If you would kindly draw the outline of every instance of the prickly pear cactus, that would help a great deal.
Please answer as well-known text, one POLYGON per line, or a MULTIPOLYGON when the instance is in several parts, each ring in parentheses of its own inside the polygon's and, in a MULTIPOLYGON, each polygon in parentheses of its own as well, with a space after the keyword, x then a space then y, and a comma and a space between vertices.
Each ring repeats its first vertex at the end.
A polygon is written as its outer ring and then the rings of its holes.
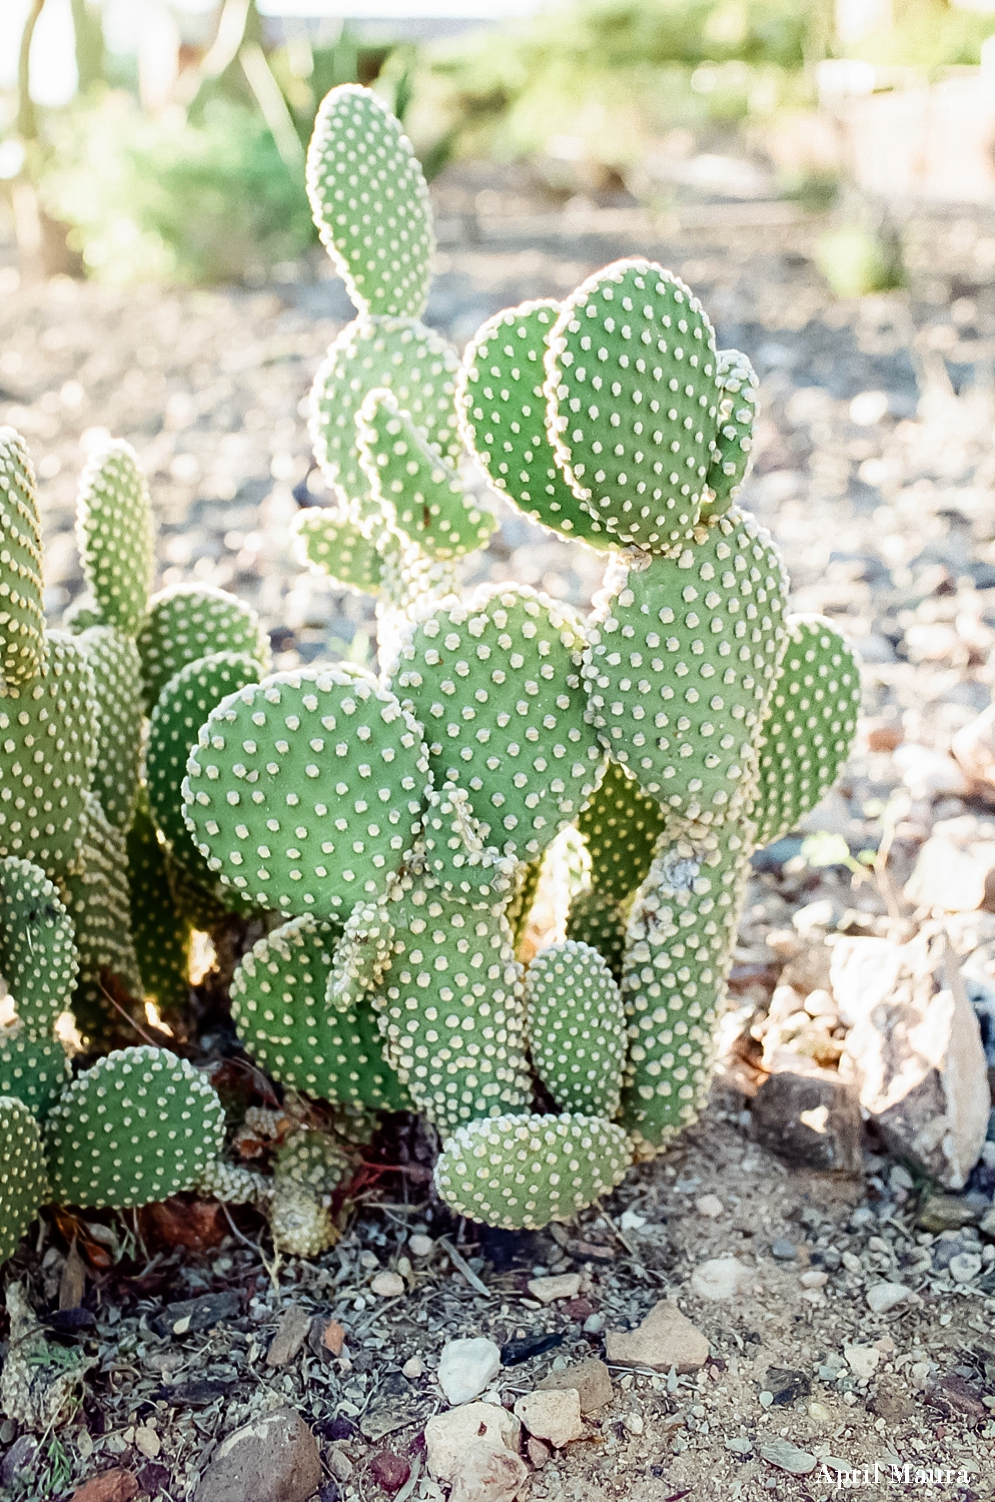
POLYGON ((570 939, 541 951, 530 965, 524 986, 530 1054, 537 1074, 560 1110, 612 1119, 618 1111, 625 1054, 625 1015, 619 990, 604 959, 594 949, 570 939))
POLYGON ((81 478, 77 510, 77 539, 84 576, 93 594, 102 620, 128 637, 135 638, 146 611, 152 583, 154 542, 151 507, 146 479, 131 446, 118 439, 94 453, 81 478))
POLYGON ((45 1162, 38 1125, 30 1110, 21 1100, 0 1095, 0 1228, 0 1265, 11 1256, 48 1196, 45 1162))
POLYGON ((81 632, 75 639, 82 650, 93 675, 97 715, 97 753, 90 790, 98 797, 108 821, 125 831, 131 823, 138 794, 142 740, 141 665, 136 643, 113 625, 95 625, 81 632))
POLYGON ((41 532, 34 472, 24 441, 12 428, 0 427, 0 680, 14 686, 35 677, 42 669, 44 625, 41 532))
POLYGON ((165 589, 152 598, 138 635, 138 646, 141 657, 145 712, 150 716, 163 689, 172 677, 188 664, 210 655, 228 652, 250 656, 265 672, 270 662, 269 642, 253 609, 234 596, 212 586, 179 584, 165 589))

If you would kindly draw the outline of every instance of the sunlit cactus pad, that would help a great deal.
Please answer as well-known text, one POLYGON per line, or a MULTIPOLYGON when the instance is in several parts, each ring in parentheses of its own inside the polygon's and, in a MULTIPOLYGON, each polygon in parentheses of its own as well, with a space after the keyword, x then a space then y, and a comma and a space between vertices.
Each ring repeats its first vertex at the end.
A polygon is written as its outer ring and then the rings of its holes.
POLYGON ((49 1193, 42 1145, 37 1121, 27 1106, 19 1099, 0 1096, 0 1265, 11 1256, 49 1193))
POLYGON ((609 760, 602 781, 579 816, 578 825, 590 858, 592 888, 617 903, 630 895, 648 874, 658 840, 665 826, 665 816, 657 800, 643 792, 634 776, 618 763, 609 760))
POLYGON ((162 1049, 143 1046, 110 1053, 73 1081, 46 1123, 46 1144, 52 1188, 56 1202, 87 1208, 130 1208, 158 1201, 194 1186, 223 1146, 224 1114, 216 1093, 206 1078, 185 1061, 162 1049))
POLYGON ((0 861, 0 974, 5 979, 21 1028, 33 1036, 49 1036, 59 1014, 66 1009, 78 969, 73 926, 57 889, 38 866, 9 856, 0 861))
POLYGON ((211 586, 192 584, 180 584, 169 587, 153 597, 138 636, 138 646, 141 653, 145 712, 150 715, 165 684, 187 664, 211 654, 226 652, 248 655, 266 669, 270 661, 269 641, 252 607, 231 594, 211 586))
POLYGON ((117 439, 94 453, 81 478, 77 512, 77 538, 84 575, 96 601, 103 620, 130 637, 136 636, 146 610, 152 582, 154 537, 147 482, 131 445, 117 439))
POLYGON ((612 1119, 617 1114, 626 1048, 625 1016, 619 989, 603 957, 587 944, 569 940, 542 949, 532 962, 526 976, 525 993, 529 1047, 536 1072, 560 1110, 612 1119))
POLYGON ((34 473, 24 440, 12 428, 0 427, 0 679, 10 684, 22 683, 42 670, 44 619, 41 536, 34 473))
POLYGON ((125 830, 131 822, 138 790, 142 735, 141 663, 135 642, 115 627, 96 624, 75 637, 93 674, 98 716, 98 745, 92 785, 109 822, 125 830))
POLYGON ((720 391, 719 406, 719 428, 706 479, 710 495, 706 496, 702 509, 703 517, 713 517, 724 513, 738 497, 752 465, 753 432, 757 411, 757 391, 759 382, 749 359, 737 349, 717 352, 716 361, 717 383, 720 391))
POLYGON ((293 524, 300 562, 330 576, 337 585, 358 593, 379 594, 383 576, 383 561, 374 541, 362 532, 348 513, 337 508, 314 507, 303 510, 293 524))
POLYGON ((13 1096, 23 1101, 42 1120, 60 1096, 70 1077, 70 1064, 63 1044, 54 1037, 34 1037, 22 1030, 2 1029, 0 1033, 0 1096, 13 1096))
POLYGON ((459 1129, 448 1141, 435 1168, 435 1181, 439 1194, 454 1211, 473 1220, 504 1229, 536 1229, 556 1220, 566 1220, 620 1184, 632 1160, 632 1148, 624 1131, 606 1119, 568 1114, 557 1116, 507 1116, 476 1121, 459 1129))

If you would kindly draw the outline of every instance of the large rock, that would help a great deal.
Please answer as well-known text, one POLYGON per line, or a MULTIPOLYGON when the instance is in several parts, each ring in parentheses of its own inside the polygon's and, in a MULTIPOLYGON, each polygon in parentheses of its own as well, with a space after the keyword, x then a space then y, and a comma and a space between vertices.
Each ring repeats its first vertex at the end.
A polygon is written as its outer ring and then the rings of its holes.
POLYGON ((518 1398, 513 1411, 531 1435, 547 1442, 554 1448, 559 1449, 583 1436, 584 1428, 582 1420, 579 1392, 574 1388, 533 1391, 518 1398))
POLYGON ((279 1409, 254 1419, 231 1434, 218 1447, 196 1489, 194 1502, 309 1502, 321 1485, 322 1471, 318 1447, 313 1434, 297 1413, 289 1409, 279 1409))
POLYGON ((518 1452, 521 1429, 520 1421, 500 1406, 486 1403, 468 1403, 430 1419, 425 1429, 427 1469, 434 1479, 451 1487, 449 1502, 512 1502, 527 1477, 527 1469, 518 1452))
POLYGON ((499 1347, 487 1337, 458 1338, 448 1342, 442 1351, 437 1371, 437 1378, 449 1403, 455 1406, 470 1402, 487 1389, 501 1368, 501 1353, 499 1347))
POLYGON ((636 1330, 609 1332, 606 1337, 606 1357, 610 1365, 644 1367, 667 1372, 674 1367, 679 1374, 696 1371, 704 1365, 709 1353, 709 1341, 674 1304, 665 1299, 657 1302, 636 1330))
POLYGON ((754 1140, 789 1161, 820 1171, 850 1174, 860 1173, 862 1167, 861 1142, 863 1125, 857 1091, 853 1084, 828 1071, 810 1073, 782 1072, 770 1076, 761 1087, 751 1105, 751 1134, 754 1140))
POLYGON ((906 899, 914 906, 944 913, 965 912, 993 906, 993 877, 995 873, 995 828, 990 821, 981 821, 971 813, 934 824, 932 834, 921 849, 913 872, 905 888, 906 899))

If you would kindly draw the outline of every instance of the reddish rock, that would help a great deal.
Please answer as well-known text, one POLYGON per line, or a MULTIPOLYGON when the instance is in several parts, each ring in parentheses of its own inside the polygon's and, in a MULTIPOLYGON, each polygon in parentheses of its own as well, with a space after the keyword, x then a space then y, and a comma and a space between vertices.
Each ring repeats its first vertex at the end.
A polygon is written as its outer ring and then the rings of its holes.
POLYGON ((410 1463, 404 1458, 389 1450, 383 1450, 371 1460, 370 1470, 375 1481, 387 1492, 392 1495, 401 1489, 410 1476, 410 1463))
POLYGON ((71 1502, 131 1502, 138 1494, 139 1484, 136 1478, 131 1472, 120 1467, 90 1479, 73 1493, 71 1502))

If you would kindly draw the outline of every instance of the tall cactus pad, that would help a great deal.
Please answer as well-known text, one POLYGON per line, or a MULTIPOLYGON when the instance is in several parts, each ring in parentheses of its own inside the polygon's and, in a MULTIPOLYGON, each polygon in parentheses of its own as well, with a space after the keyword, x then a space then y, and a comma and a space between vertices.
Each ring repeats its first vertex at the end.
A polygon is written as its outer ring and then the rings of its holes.
POLYGON ((621 979, 622 961, 625 944, 626 924, 620 904, 613 899, 606 897, 595 888, 578 893, 571 904, 566 929, 566 938, 586 944, 597 951, 605 961, 616 982, 621 979))
POLYGON ((359 523, 383 521, 381 508, 373 497, 360 463, 356 417, 367 395, 376 388, 390 389, 400 407, 427 435, 429 443, 451 462, 459 460, 460 448, 453 397, 459 361, 456 352, 440 334, 410 319, 363 317, 348 325, 332 344, 312 386, 310 423, 315 455, 327 480, 358 508, 359 523))
POLYGON ((600 953, 584 944, 569 940, 540 951, 528 969, 525 986, 529 1046, 535 1069, 560 1110, 611 1119, 617 1113, 626 1047, 624 1011, 618 987, 600 953))
POLYGON ((758 822, 758 845, 766 845, 790 832, 831 788, 850 751, 856 731, 861 695, 859 667, 850 648, 837 630, 824 618, 797 616, 788 618, 788 643, 763 734, 760 756, 760 777, 755 816, 758 822))
POLYGON ((531 1094, 524 1044, 524 1015, 510 929, 501 912, 475 909, 458 900, 445 897, 425 878, 389 906, 395 933, 393 958, 382 988, 373 998, 386 1039, 385 1054, 419 1107, 445 1133, 474 1118, 529 1109, 531 1094))
POLYGON ((573 616, 554 602, 526 586, 500 586, 482 591, 467 603, 444 602, 421 619, 402 652, 397 689, 426 730, 436 786, 449 782, 466 789, 483 838, 507 854, 525 860, 538 855, 573 817, 596 783, 601 754, 587 722, 578 666, 585 641, 573 616))
POLYGON ((41 532, 34 473, 24 440, 12 428, 0 427, 0 684, 17 685, 42 671, 44 620, 41 532))
POLYGON ((79 981, 71 1003, 80 1031, 94 1040, 121 1029, 121 1007, 127 1013, 142 996, 142 983, 130 930, 130 900, 125 835, 106 820, 97 799, 88 794, 82 848, 82 870, 67 878, 68 907, 74 924, 79 960, 79 981))
POLYGON ((69 1086, 46 1123, 46 1147, 55 1202, 87 1208, 135 1208, 194 1187, 223 1147, 224 1113, 214 1088, 187 1062, 162 1049, 144 1046, 107 1054, 69 1086))
POLYGON ((716 359, 717 381, 720 392, 718 434, 707 477, 707 485, 710 492, 702 505, 702 516, 707 519, 725 513, 737 498, 752 466, 753 431, 757 412, 758 379, 747 356, 736 350, 718 351, 716 359))
POLYGON ((662 1146, 699 1115, 711 1082, 715 1023, 724 1001, 726 980, 753 843, 736 823, 729 822, 717 833, 700 825, 657 856, 632 908, 623 965, 622 992, 629 1023, 629 1049, 620 1120, 648 1156, 662 1146))
POLYGON ((444 1149, 435 1167, 436 1190, 453 1211, 479 1222, 503 1229, 540 1229, 552 1221, 565 1221, 620 1184, 632 1160, 631 1146, 623 1130, 602 1118, 565 1114, 558 1116, 509 1116, 474 1122, 457 1130, 444 1149))
POLYGON ((347 83, 332 90, 323 101, 316 116, 307 161, 307 191, 320 237, 360 312, 418 317, 425 308, 435 245, 427 187, 421 167, 399 123, 372 91, 347 83))
POLYGON ((664 551, 693 538, 718 426, 718 401, 714 331, 698 301, 681 281, 653 262, 637 259, 616 262, 585 281, 564 303, 549 340, 546 358, 548 418, 559 464, 584 507, 613 541, 664 551))
POLYGON ((92 790, 99 797, 108 822, 127 830, 133 816, 138 787, 142 736, 141 663, 135 641, 113 626, 97 624, 76 636, 93 674, 98 714, 98 743, 92 790))
POLYGON ((380 594, 383 578, 383 562, 374 542, 361 531, 348 513, 337 508, 309 508, 300 512, 293 525, 299 560, 317 572, 324 572, 339 586, 359 593, 380 594))
POLYGON ((154 1002, 161 1017, 182 1010, 190 1000, 189 969, 191 926, 176 900, 170 882, 166 851, 160 843, 145 800, 137 808, 132 826, 126 837, 127 850, 131 932, 143 990, 147 1000, 154 1002))
POLYGON ((389 691, 369 680, 332 667, 276 675, 231 695, 213 710, 189 759, 183 811, 200 850, 223 880, 252 902, 289 913, 347 914, 358 901, 382 895, 415 839, 428 769, 420 728, 389 691))
POLYGON ((456 391, 464 439, 495 488, 504 493, 519 510, 566 537, 584 540, 599 548, 611 546, 611 538, 581 504, 558 465, 546 424, 545 367, 546 342, 561 308, 557 302, 548 300, 529 302, 497 314, 482 326, 467 347, 456 391))
POLYGON ((56 1038, 33 1037, 20 1030, 10 1031, 5 1029, 0 1032, 0 1096, 15 1097, 25 1102, 39 1120, 43 1119, 61 1095, 72 1073, 64 1045, 56 1038))
POLYGON ((210 586, 181 584, 165 589, 153 598, 138 637, 139 650, 141 654, 145 713, 151 714, 166 683, 187 664, 207 656, 227 652, 250 656, 266 671, 270 661, 269 641, 253 608, 231 594, 210 586))
POLYGON ((326 990, 340 928, 307 915, 289 922, 257 942, 236 971, 231 988, 233 1017, 245 1050, 276 1079, 283 1084, 327 1100, 391 1110, 408 1108, 410 1100, 393 1070, 384 1062, 376 1017, 367 1001, 345 1011, 326 1006, 326 990))
POLYGON ((206 723, 212 709, 229 695, 249 684, 257 684, 264 674, 258 662, 248 655, 224 652, 188 663, 163 686, 151 717, 146 752, 146 772, 150 810, 169 846, 174 859, 200 878, 210 880, 203 859, 193 843, 182 814, 182 785, 189 757, 196 745, 200 727, 206 723))
POLYGON ((133 448, 124 441, 116 440, 93 455, 81 478, 77 510, 77 539, 84 575, 105 621, 130 637, 136 636, 145 614, 152 585, 154 537, 152 517, 147 483, 133 448))
POLYGON ((55 631, 46 635, 45 671, 38 677, 0 692, 0 751, 4 775, 0 783, 0 857, 11 855, 32 861, 51 877, 64 875, 74 862, 81 842, 81 818, 97 755, 96 724, 97 716, 93 675, 76 639, 55 631))
POLYGON ((0 973, 6 982, 22 1031, 33 1037, 50 1036, 58 1016, 67 1008, 78 968, 73 925, 55 886, 48 880, 41 869, 28 862, 9 857, 0 861, 0 973))
POLYGON ((29 1108, 19 1099, 0 1097, 0 1265, 14 1253, 20 1240, 33 1221, 40 1206, 49 1195, 44 1158, 38 1125, 29 1108))
POLYGON ((579 817, 578 828, 585 841, 590 858, 592 887, 607 898, 620 902, 630 895, 645 878, 650 868, 658 839, 664 828, 665 817, 657 801, 642 791, 633 775, 617 763, 609 761, 603 779, 579 817))
POLYGON ((756 742, 786 641, 783 616, 787 584, 780 556, 769 537, 751 517, 735 511, 717 521, 698 548, 684 550, 679 559, 642 557, 618 572, 596 616, 596 633, 585 669, 594 721, 613 757, 628 766, 644 789, 664 806, 689 819, 720 820, 734 814, 745 796, 752 796, 757 761, 756 742))
POLYGON ((392 525, 436 559, 454 559, 484 545, 496 526, 495 517, 477 507, 466 494, 457 470, 432 448, 424 431, 414 425, 387 388, 377 388, 365 399, 357 419, 360 463, 372 493, 392 525))

